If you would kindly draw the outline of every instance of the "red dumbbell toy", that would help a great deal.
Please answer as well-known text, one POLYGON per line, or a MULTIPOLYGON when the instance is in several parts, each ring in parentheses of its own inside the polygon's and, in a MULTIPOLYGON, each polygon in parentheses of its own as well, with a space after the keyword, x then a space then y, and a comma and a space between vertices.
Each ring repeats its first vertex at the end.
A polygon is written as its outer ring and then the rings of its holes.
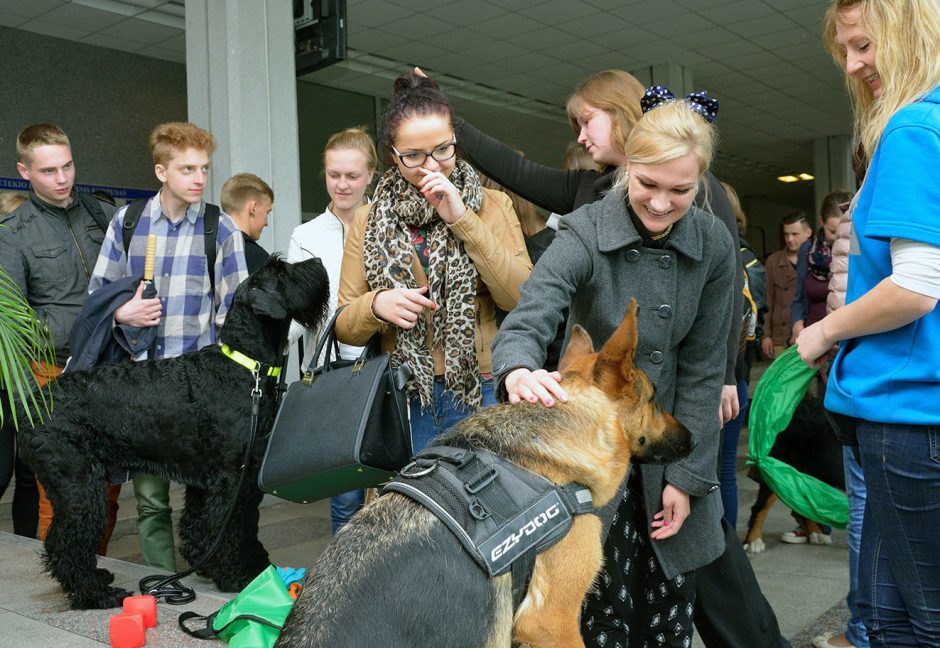
POLYGON ((123 601, 123 612, 126 614, 140 614, 143 618, 145 628, 155 627, 157 623, 156 598, 150 595, 126 596, 123 601))
POLYGON ((121 613, 110 616, 109 625, 109 635, 112 648, 139 648, 146 644, 144 621, 142 614, 133 614, 121 613))

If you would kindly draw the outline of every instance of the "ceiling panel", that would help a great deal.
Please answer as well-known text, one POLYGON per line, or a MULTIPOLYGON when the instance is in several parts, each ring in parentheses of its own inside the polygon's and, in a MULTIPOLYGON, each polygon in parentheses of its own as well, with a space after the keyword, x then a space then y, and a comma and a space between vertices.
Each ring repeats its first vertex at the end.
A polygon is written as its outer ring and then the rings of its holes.
POLYGON ((87 34, 87 31, 73 28, 63 25, 46 22, 40 19, 31 19, 19 25, 17 28, 53 37, 70 40, 78 40, 82 37, 87 34))
POLYGON ((16 27, 29 20, 27 17, 10 13, 7 13, 0 11, 0 26, 11 27, 16 27))
POLYGON ((775 8, 764 3, 753 0, 737 0, 730 2, 726 2, 710 7, 700 7, 700 3, 695 0, 689 0, 691 8, 701 13, 717 24, 725 25, 744 20, 752 19, 770 15, 775 13, 775 8))
POLYGON ((158 43, 180 34, 182 30, 135 18, 129 18, 99 30, 98 32, 107 35, 111 35, 140 43, 141 47, 158 43))
POLYGON ((42 15, 50 11, 63 7, 66 3, 62 0, 0 0, 0 13, 5 13, 30 18, 34 18, 42 15))
MULTIPOLYGON (((609 67, 633 70, 641 74, 657 63, 676 63, 691 68, 694 86, 704 88, 721 101, 722 157, 718 165, 739 177, 760 182, 760 169, 812 167, 812 139, 852 131, 842 72, 834 65, 820 43, 820 21, 827 4, 818 0, 348 0, 348 59, 303 78, 358 92, 387 96, 393 79, 411 64, 423 65, 466 105, 467 98, 510 108, 505 124, 508 133, 532 125, 532 132, 551 133, 553 126, 567 138, 564 104, 574 87, 592 73, 609 67)), ((0 0, 0 24, 182 63, 185 56, 185 38, 179 5, 153 0, 0 0)), ((768 179, 765 189, 796 195, 791 188, 776 188, 768 179)))

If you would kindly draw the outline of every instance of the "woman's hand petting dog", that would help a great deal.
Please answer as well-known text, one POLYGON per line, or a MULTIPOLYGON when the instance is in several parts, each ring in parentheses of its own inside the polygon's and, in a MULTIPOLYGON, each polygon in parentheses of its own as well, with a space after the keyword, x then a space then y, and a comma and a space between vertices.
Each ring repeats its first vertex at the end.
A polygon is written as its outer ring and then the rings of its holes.
POLYGON ((654 530, 650 533, 650 537, 655 540, 662 540, 677 534, 690 513, 690 495, 668 483, 663 490, 663 509, 653 516, 652 526, 654 530))
POLYGON ((565 403, 568 399, 568 395, 559 382, 563 379, 558 371, 549 372, 543 369, 532 371, 526 368, 518 368, 509 373, 504 382, 510 404, 520 403, 524 401, 534 403, 541 401, 546 407, 552 407, 557 400, 565 403))

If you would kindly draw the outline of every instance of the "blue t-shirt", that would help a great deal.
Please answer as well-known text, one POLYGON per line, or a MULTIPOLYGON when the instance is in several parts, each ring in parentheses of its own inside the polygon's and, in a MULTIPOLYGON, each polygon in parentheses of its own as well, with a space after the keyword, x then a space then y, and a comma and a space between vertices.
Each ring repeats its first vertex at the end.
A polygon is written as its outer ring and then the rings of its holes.
MULTIPOLYGON (((875 151, 853 216, 846 304, 853 302, 891 275, 890 238, 904 238, 940 247, 940 126, 940 90, 939 86, 921 100, 898 111, 889 122, 875 151)), ((879 334, 864 336, 844 341, 832 368, 825 403, 830 410, 876 422, 927 425, 940 424, 940 312, 939 308, 903 327, 879 334)))

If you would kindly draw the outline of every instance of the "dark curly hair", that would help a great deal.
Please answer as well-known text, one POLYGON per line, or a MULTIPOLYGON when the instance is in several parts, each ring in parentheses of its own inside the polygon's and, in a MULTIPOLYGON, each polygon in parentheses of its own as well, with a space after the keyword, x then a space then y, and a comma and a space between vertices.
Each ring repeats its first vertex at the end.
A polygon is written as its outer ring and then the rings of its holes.
POLYGON ((395 81, 390 102, 383 116, 379 139, 383 162, 389 166, 395 163, 391 148, 398 130, 403 121, 415 116, 441 115, 446 117, 450 124, 454 123, 455 113, 449 99, 440 89, 437 83, 430 79, 421 77, 410 71, 398 77, 395 81))

